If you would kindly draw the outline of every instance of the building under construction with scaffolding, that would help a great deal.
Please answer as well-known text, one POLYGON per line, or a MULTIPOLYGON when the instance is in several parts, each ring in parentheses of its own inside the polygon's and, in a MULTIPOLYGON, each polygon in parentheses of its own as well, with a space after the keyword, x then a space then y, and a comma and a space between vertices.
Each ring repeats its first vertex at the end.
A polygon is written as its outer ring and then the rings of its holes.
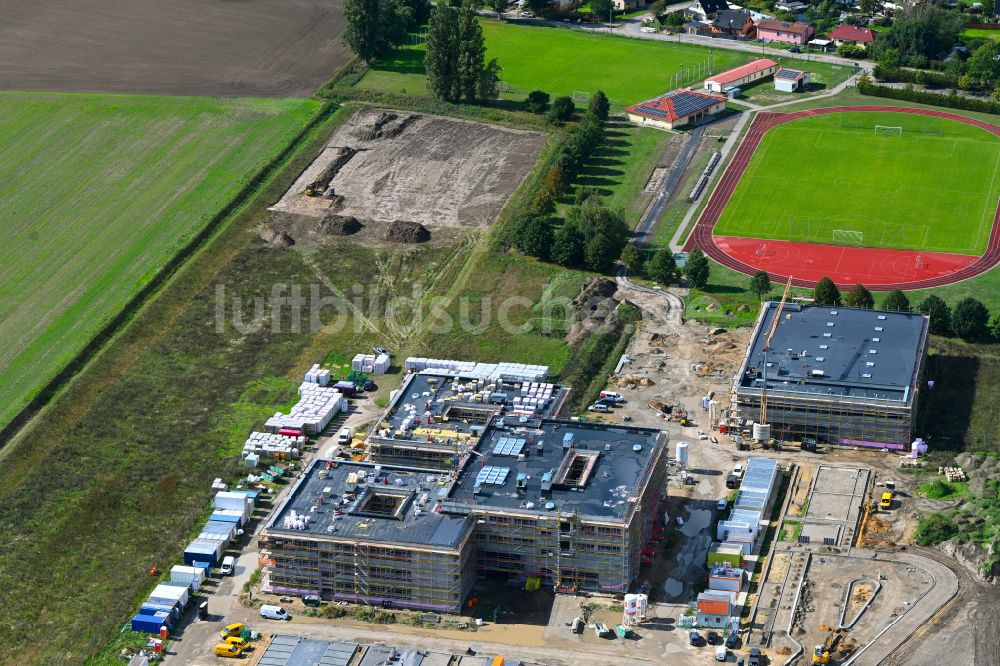
POLYGON ((455 463, 437 467, 317 460, 307 469, 268 523, 262 537, 262 556, 270 590, 281 593, 316 594, 322 598, 448 612, 459 610, 477 578, 496 579, 532 587, 544 585, 563 590, 626 591, 636 578, 641 564, 653 555, 666 492, 666 433, 654 429, 601 425, 531 415, 489 414, 481 428, 454 448, 455 463))
POLYGON ((762 397, 766 399, 766 421, 771 427, 771 437, 781 440, 815 439, 819 443, 877 448, 903 449, 909 445, 912 436, 922 373, 928 345, 928 317, 922 314, 785 303, 778 322, 779 303, 764 303, 746 355, 733 384, 730 426, 747 432, 750 422, 760 422, 762 397), (770 349, 764 350, 771 332, 770 349))

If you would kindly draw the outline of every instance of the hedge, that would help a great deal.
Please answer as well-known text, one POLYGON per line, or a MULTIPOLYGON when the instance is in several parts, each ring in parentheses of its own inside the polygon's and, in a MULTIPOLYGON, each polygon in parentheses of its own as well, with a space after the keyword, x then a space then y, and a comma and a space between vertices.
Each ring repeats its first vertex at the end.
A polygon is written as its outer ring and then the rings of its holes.
POLYGON ((955 94, 941 94, 907 88, 893 88, 872 83, 863 76, 857 84, 857 91, 864 95, 893 99, 991 114, 1000 115, 1000 104, 989 100, 984 100, 962 96, 955 94))

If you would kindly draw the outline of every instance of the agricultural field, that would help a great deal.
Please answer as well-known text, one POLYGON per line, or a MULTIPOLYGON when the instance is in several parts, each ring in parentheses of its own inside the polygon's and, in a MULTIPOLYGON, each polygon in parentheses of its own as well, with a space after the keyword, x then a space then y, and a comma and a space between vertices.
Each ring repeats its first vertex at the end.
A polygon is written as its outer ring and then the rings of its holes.
MULTIPOLYGON (((709 49, 701 46, 591 34, 569 29, 518 25, 489 19, 482 19, 487 48, 487 58, 496 58, 502 69, 501 77, 506 87, 503 96, 509 99, 521 99, 532 90, 544 90, 554 97, 579 92, 592 93, 602 88, 616 106, 628 105, 664 93, 672 87, 671 79, 686 67, 685 85, 695 83, 708 74, 709 49), (544 50, 538 47, 544 41, 544 50), (695 74, 700 69, 702 76, 695 74)), ((424 77, 422 45, 400 48, 374 66, 358 83, 360 88, 415 95, 428 94, 424 77)), ((711 51, 713 71, 719 71, 745 63, 754 57, 747 53, 717 49, 711 51)))
POLYGON ((277 97, 301 97, 310 95, 352 57, 340 36, 345 26, 341 0, 255 0, 251 2, 205 2, 201 0, 172 0, 168 2, 135 2, 131 0, 80 0, 73 2, 27 2, 0 0, 0 90, 133 93, 181 95, 277 97))
POLYGON ((1000 191, 1000 139, 988 131, 952 120, 888 112, 850 113, 800 118, 768 130, 714 230, 716 235, 824 243, 846 242, 878 248, 910 249, 980 255, 987 245, 1000 191), (876 125, 902 129, 875 132, 876 125))
POLYGON ((288 145, 321 108, 316 101, 10 93, 0 95, 0 232, 0 394, 0 425, 6 424, 114 315, 264 167, 288 145))

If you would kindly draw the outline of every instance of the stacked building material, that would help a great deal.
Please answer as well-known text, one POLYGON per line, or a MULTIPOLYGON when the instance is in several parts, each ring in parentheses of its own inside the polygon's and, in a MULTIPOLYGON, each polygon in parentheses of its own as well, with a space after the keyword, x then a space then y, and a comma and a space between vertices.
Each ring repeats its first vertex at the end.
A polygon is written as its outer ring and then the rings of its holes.
POLYGON ((302 435, 296 437, 283 435, 279 433, 252 432, 244 444, 242 456, 244 459, 251 455, 255 455, 259 458, 274 458, 280 456, 294 459, 298 458, 306 443, 306 437, 302 435))
POLYGON ((306 374, 305 372, 304 382, 317 384, 321 386, 327 386, 331 378, 331 374, 330 370, 321 368, 319 364, 314 364, 306 374))
POLYGON ((338 412, 348 409, 347 401, 339 391, 313 383, 305 382, 299 386, 300 400, 291 409, 289 414, 277 413, 266 422, 267 429, 272 432, 277 432, 284 428, 298 430, 308 435, 315 435, 321 432, 338 412))
POLYGON ((419 372, 426 370, 433 370, 449 372, 454 372, 463 376, 478 377, 485 379, 502 379, 514 381, 526 381, 539 382, 547 379, 548 367, 539 365, 508 363, 486 363, 417 357, 408 357, 403 364, 406 371, 419 372))
POLYGON ((524 382, 519 391, 519 395, 512 398, 513 408, 511 414, 517 416, 533 416, 543 414, 555 395, 558 395, 558 389, 554 384, 542 382, 524 382))

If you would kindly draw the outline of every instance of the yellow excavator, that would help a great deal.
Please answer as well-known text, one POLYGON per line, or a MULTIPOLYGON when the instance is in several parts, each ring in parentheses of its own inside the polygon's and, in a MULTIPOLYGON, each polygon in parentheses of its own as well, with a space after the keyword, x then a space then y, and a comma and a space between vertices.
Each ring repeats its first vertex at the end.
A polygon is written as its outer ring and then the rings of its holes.
POLYGON ((840 630, 829 632, 823 644, 815 646, 812 663, 815 664, 828 664, 833 653, 843 634, 840 630))

